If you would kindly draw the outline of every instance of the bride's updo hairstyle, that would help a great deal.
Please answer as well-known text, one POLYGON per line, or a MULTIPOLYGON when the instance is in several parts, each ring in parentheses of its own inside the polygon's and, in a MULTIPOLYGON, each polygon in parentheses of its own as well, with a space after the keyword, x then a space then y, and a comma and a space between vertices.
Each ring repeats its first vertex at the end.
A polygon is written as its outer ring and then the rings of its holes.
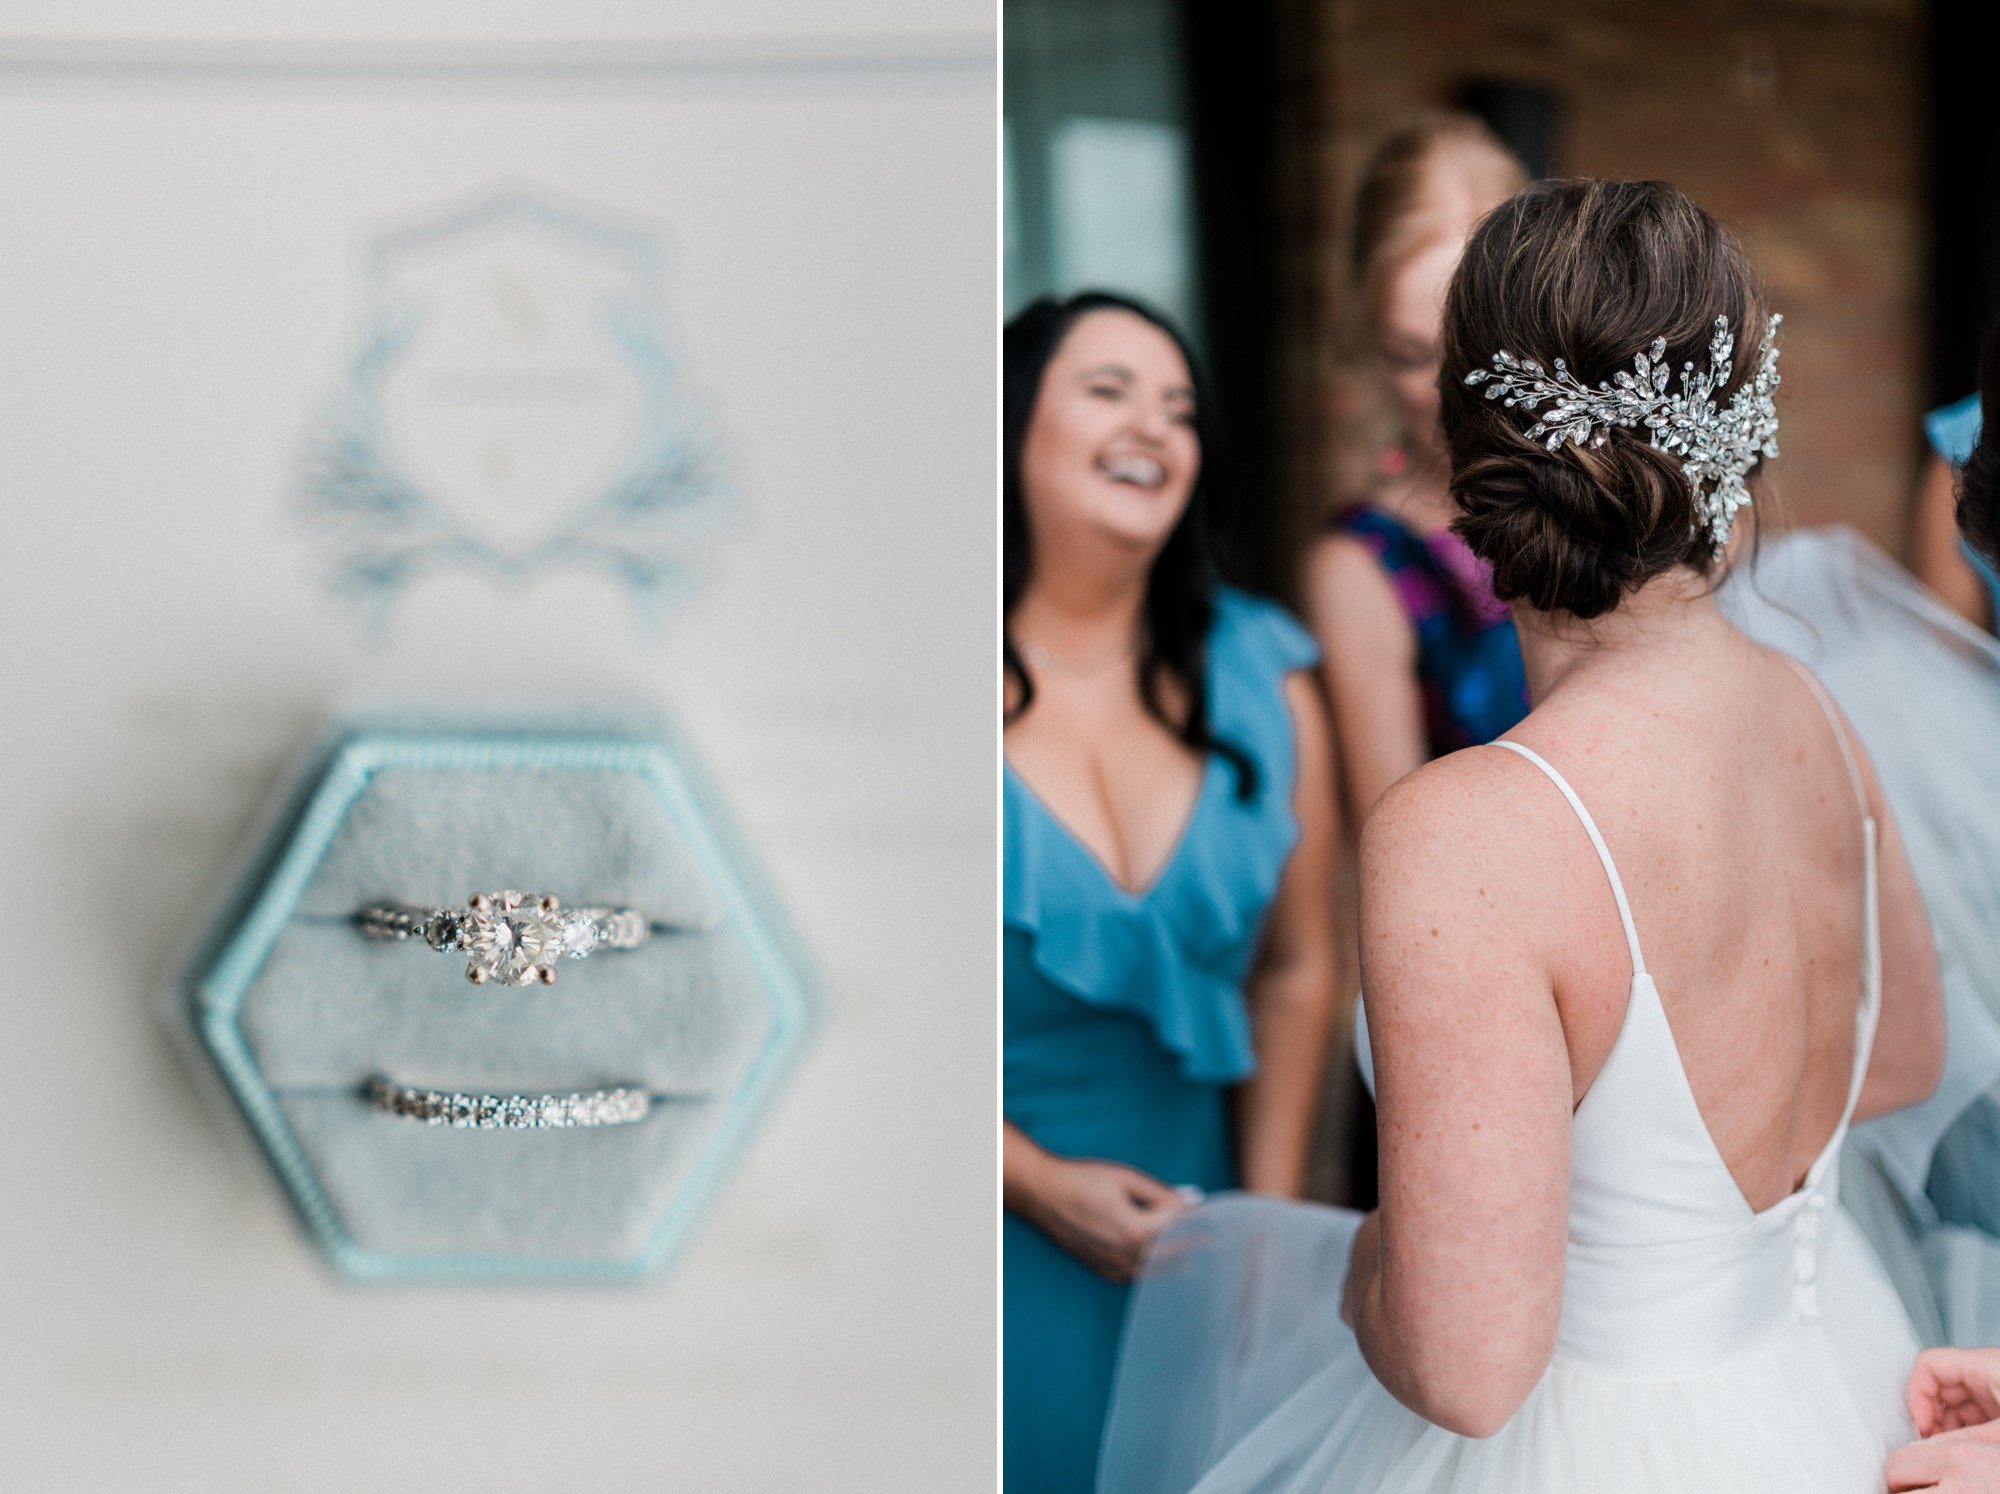
POLYGON ((1497 597, 1588 619, 1606 613, 1640 585, 1682 566, 1706 575, 1721 557, 1677 457, 1651 447, 1646 428, 1611 427, 1602 446, 1545 445, 1524 435, 1537 416, 1464 382, 1503 351, 1551 369, 1558 357, 1591 388, 1633 368, 1636 357, 1664 337, 1669 368, 1706 370, 1716 318, 1724 317, 1736 340, 1729 383, 1713 396, 1719 406, 1755 375, 1765 348, 1768 318, 1764 296, 1737 242, 1709 215, 1669 183, 1579 179, 1530 185, 1487 216, 1471 237, 1446 298, 1440 378, 1441 414, 1460 514, 1453 527, 1491 568, 1497 597))

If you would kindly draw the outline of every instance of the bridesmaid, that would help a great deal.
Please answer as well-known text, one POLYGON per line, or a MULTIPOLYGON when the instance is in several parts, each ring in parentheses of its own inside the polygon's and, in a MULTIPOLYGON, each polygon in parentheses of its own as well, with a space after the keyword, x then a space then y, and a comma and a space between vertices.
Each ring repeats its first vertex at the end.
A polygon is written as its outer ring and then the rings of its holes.
POLYGON ((2000 437, 1988 439, 1989 433, 2000 432, 2000 327, 1987 336, 1981 355, 1978 392, 1966 402, 1937 413, 1930 420, 1932 438, 1958 468, 1955 515, 1967 556, 1979 562, 1991 575, 2000 564, 2000 437), (1956 422, 1940 430, 1939 418, 1956 412, 1956 422))
POLYGON ((2000 575, 1991 561, 1959 535, 1956 520, 1958 475, 1977 446, 1982 429, 1981 394, 1977 393, 1925 415, 1923 423, 1930 450, 1919 486, 1913 520, 1913 563, 1918 577, 1944 602, 1971 623, 1990 633, 2000 631, 2000 575))
POLYGON ((1204 520, 1216 481, 1207 407, 1182 338, 1148 309, 1096 293, 1028 307, 1006 327, 1004 533, 1004 1352, 1006 1489, 1021 1494, 1082 1494, 1091 1489, 1129 1281, 1151 1235, 1200 1192, 1237 1187, 1293 1197, 1301 1191, 1328 1030, 1335 962, 1330 911, 1336 816, 1329 734, 1312 674, 1312 640, 1276 606, 1215 583, 1204 520))
POLYGON ((1322 650, 1348 808, 1357 826, 1389 786, 1435 756, 1492 740, 1525 716, 1527 701, 1519 649, 1508 611, 1493 598, 1488 570, 1449 527, 1455 512, 1448 490, 1449 467, 1438 425, 1437 382, 1444 293, 1471 229, 1486 213, 1527 184, 1524 169, 1480 122, 1467 115, 1444 113, 1423 117, 1385 139, 1364 176, 1355 207, 1353 271, 1384 401, 1401 427, 1400 440, 1383 453, 1377 491, 1348 503, 1307 556, 1305 610, 1322 650))

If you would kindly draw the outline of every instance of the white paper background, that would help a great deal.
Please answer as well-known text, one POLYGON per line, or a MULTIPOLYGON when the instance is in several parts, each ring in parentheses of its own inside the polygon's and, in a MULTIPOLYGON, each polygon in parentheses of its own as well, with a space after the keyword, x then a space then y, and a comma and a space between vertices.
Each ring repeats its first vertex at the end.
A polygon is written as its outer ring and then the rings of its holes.
POLYGON ((971 3, 570 5, 550 38, 543 7, 381 4, 274 16, 235 1, 2 8, 0 131, 0 885, 11 956, 0 1014, 0 1488, 43 1490, 663 1489, 932 1491, 990 1487, 994 1455, 994 114, 989 7, 971 3), (264 1166, 202 1099, 148 1009, 182 934, 271 780, 321 713, 525 647, 580 660, 583 680, 669 706, 705 753, 820 957, 834 1007, 820 1045, 672 1277, 636 1293, 346 1287, 310 1254, 264 1166), (307 423, 337 385, 356 337, 366 237, 505 178, 533 180, 654 227, 666 244, 665 298, 686 373, 715 414, 745 514, 717 552, 714 581, 648 642, 609 581, 575 573, 507 588, 475 574, 419 584, 377 647, 315 586, 313 549, 285 508, 307 423), (558 60, 625 38, 652 48, 656 75, 455 78, 395 67, 398 44, 470 37, 558 60), (816 78, 808 67, 697 78, 669 64, 688 38, 928 57, 816 78), (225 77, 186 76, 151 38, 212 40, 269 64, 225 77), (327 36, 363 44, 369 65, 333 79, 299 73, 327 36))

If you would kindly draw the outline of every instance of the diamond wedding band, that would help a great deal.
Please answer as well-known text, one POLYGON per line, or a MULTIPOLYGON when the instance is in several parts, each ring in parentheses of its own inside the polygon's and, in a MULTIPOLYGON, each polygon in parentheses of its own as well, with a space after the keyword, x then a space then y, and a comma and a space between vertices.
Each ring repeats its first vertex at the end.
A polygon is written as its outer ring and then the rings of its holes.
POLYGON ((491 1129, 549 1129, 599 1127, 628 1124, 642 1120, 650 1109, 651 1095, 645 1088, 621 1087, 574 1093, 532 1095, 458 1092, 410 1088, 379 1077, 369 1080, 365 1094, 371 1103, 390 1114, 434 1126, 491 1129))
POLYGON ((468 956, 467 977, 472 983, 511 986, 554 983, 557 958, 583 958, 600 949, 636 949, 651 932, 646 918, 630 908, 565 908, 551 894, 530 898, 512 890, 472 895, 464 908, 434 908, 383 902, 366 907, 355 918, 363 935, 387 942, 421 938, 432 950, 468 956))

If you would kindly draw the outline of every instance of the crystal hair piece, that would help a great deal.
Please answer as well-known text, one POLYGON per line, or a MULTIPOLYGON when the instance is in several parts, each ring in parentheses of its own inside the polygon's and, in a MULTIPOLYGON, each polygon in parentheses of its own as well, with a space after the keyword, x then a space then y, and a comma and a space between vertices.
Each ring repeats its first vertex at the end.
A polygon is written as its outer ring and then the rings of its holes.
POLYGON ((1601 447, 1611 426, 1647 429, 1652 447, 1677 455, 1692 488, 1697 512, 1696 532, 1705 527, 1718 546, 1728 543, 1737 509, 1751 502, 1745 476, 1761 457, 1777 457, 1777 417, 1772 395, 1778 386, 1776 334, 1783 317, 1773 313, 1756 375, 1737 390, 1726 406, 1718 407, 1713 394, 1730 381, 1735 342, 1725 317, 1716 318, 1706 371, 1697 374, 1692 359, 1684 363, 1677 377, 1678 392, 1670 394, 1665 338, 1655 338, 1649 350, 1636 355, 1633 368, 1592 389, 1573 376, 1562 357, 1555 359, 1552 376, 1536 361, 1497 351, 1491 368, 1473 370, 1464 377, 1467 385, 1486 385, 1485 396, 1539 414, 1525 434, 1553 451, 1563 443, 1601 447))

